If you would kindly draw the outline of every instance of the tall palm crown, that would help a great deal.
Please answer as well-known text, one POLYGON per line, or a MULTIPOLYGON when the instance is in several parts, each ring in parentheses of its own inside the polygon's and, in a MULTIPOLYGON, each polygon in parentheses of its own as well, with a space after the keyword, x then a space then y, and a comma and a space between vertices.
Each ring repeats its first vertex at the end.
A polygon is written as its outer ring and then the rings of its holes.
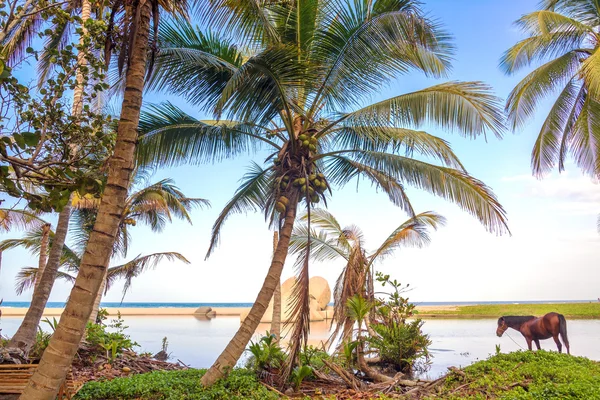
POLYGON ((600 119, 600 34, 600 7, 596 0, 543 0, 540 5, 542 9, 525 15, 516 21, 516 25, 528 36, 506 51, 501 61, 501 66, 508 75, 532 64, 544 62, 526 76, 511 92, 506 104, 506 109, 513 129, 518 129, 533 116, 543 98, 559 93, 542 126, 533 149, 531 163, 534 174, 540 177, 558 166, 559 171, 564 170, 566 158, 570 154, 585 173, 595 177, 600 176, 600 119))
POLYGON ((355 320, 348 315, 347 306, 348 300, 357 295, 372 302, 375 298, 374 281, 374 264, 390 256, 401 247, 415 247, 420 248, 430 243, 429 231, 444 225, 446 221, 444 217, 433 212, 425 212, 418 214, 399 225, 374 251, 368 251, 365 247, 365 240, 362 230, 354 225, 343 227, 333 215, 324 209, 316 209, 311 212, 311 229, 306 223, 295 227, 290 246, 291 252, 299 255, 297 263, 302 261, 307 255, 312 259, 316 261, 331 261, 342 258, 346 263, 337 279, 334 289, 334 313, 331 325, 333 330, 329 341, 331 345, 342 333, 342 343, 351 336, 355 320), (308 243, 311 243, 311 252, 307 254, 308 243))
MULTIPOLYGON (((392 0, 366 1, 329 1, 309 0, 283 2, 211 0, 201 4, 200 10, 210 31, 204 32, 183 19, 161 27, 155 72, 150 80, 150 88, 165 90, 180 95, 203 111, 213 113, 215 120, 198 120, 169 103, 150 107, 140 121, 141 136, 138 157, 142 164, 166 165, 223 158, 259 146, 270 149, 264 168, 255 163, 236 193, 215 222, 209 255, 217 245, 222 224, 233 213, 261 209, 271 221, 280 225, 280 239, 269 274, 246 323, 254 325, 264 312, 263 299, 270 299, 285 259, 298 204, 302 202, 310 210, 312 204, 326 200, 333 189, 360 177, 369 181, 386 193, 393 203, 414 216, 414 210, 403 185, 411 185, 450 200, 478 218, 489 231, 501 233, 507 230, 505 212, 489 188, 468 174, 445 140, 418 129, 423 124, 435 124, 473 138, 490 133, 500 137, 502 133, 502 116, 498 99, 491 94, 488 86, 478 82, 449 82, 363 106, 368 99, 400 75, 416 70, 431 76, 443 76, 448 68, 452 47, 445 32, 423 14, 416 2, 392 0), (435 163, 424 162, 422 158, 431 158, 435 163)), ((299 344, 308 333, 308 264, 304 264, 298 281, 294 311, 298 323, 290 359, 294 360, 299 344)), ((202 381, 210 385, 241 352, 249 339, 244 332, 254 332, 255 326, 243 326, 202 381)))

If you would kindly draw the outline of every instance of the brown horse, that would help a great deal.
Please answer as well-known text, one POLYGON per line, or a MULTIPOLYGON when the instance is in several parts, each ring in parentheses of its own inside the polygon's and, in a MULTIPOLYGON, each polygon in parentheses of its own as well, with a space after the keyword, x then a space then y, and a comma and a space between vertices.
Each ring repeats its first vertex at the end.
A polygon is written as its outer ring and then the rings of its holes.
POLYGON ((529 350, 532 350, 532 341, 534 341, 538 350, 540 350, 540 345, 539 340, 553 338, 558 348, 559 353, 562 352, 562 345, 559 339, 559 333, 563 342, 567 349, 567 353, 570 354, 570 350, 567 332, 566 320, 562 314, 552 312, 546 314, 542 317, 537 318, 533 316, 503 316, 498 319, 498 325, 496 333, 499 338, 510 327, 520 332, 526 339, 529 350))

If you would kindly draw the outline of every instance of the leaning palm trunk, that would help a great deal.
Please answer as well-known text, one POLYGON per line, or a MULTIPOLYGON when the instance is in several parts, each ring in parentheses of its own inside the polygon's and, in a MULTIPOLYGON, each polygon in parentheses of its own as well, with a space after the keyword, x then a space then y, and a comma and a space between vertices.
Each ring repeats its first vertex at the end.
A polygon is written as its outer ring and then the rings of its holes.
POLYGON ((23 321, 9 343, 9 347, 18 347, 28 352, 35 342, 35 338, 38 326, 42 316, 52 289, 57 274, 64 243, 67 235, 71 207, 69 202, 59 214, 56 230, 46 265, 35 286, 31 302, 23 321))
MULTIPOLYGON (((17 332, 11 340, 10 345, 17 346, 28 351, 34 343, 36 332, 55 280, 57 274, 69 224, 71 205, 70 199, 68 204, 59 214, 57 225, 57 229, 54 237, 48 261, 43 269, 43 273, 39 274, 39 280, 36 285, 33 295, 31 304, 23 321, 17 332)), ((83 73, 79 67, 76 74, 76 79, 78 83, 74 91, 72 113, 75 116, 80 114, 82 109, 83 93, 84 89, 81 84, 83 81, 83 73)), ((81 4, 81 17, 83 21, 87 21, 91 15, 91 3, 87 0, 83 0, 81 4)), ((87 62, 83 54, 78 54, 78 67, 85 66, 87 62)), ((82 35, 80 39, 80 44, 84 40, 82 35)))
POLYGON ((210 386, 223 376, 230 369, 234 367, 250 340, 257 328, 274 293, 280 282, 280 278, 288 251, 291 234, 296 216, 297 202, 297 197, 291 198, 285 214, 284 224, 279 233, 280 238, 267 275, 260 291, 248 315, 244 320, 240 328, 212 366, 201 379, 202 386, 210 386))
MULTIPOLYGON (((39 275, 35 275, 40 277, 42 276, 46 266, 48 257, 48 251, 50 231, 50 224, 44 224, 42 227, 42 234, 40 246, 40 250, 38 266, 38 271, 39 275)), ((36 278, 35 285, 37 287, 40 281, 40 280, 36 278)))
POLYGON ((151 1, 142 1, 138 6, 136 18, 137 27, 133 41, 130 59, 125 80, 125 88, 114 153, 110 158, 108 164, 108 181, 100 203, 95 224, 82 259, 78 275, 59 324, 45 352, 35 373, 29 381, 20 399, 25 400, 51 400, 55 398, 59 388, 66 376, 79 345, 93 307, 94 301, 102 283, 108 261, 112 253, 113 247, 129 186, 134 165, 134 156, 146 67, 150 27, 151 1))
POLYGON ((89 322, 93 324, 96 323, 97 318, 99 311, 101 300, 103 296, 107 283, 107 277, 108 267, 104 274, 100 288, 96 296, 93 307, 92 312, 89 319, 89 322))
MULTIPOLYGON (((275 341, 279 343, 281 332, 281 282, 279 282, 275 289, 273 297, 273 312, 271 326, 271 334, 275 335, 275 341)), ((277 248, 278 242, 278 233, 274 231, 273 240, 273 247, 274 255, 277 248)))

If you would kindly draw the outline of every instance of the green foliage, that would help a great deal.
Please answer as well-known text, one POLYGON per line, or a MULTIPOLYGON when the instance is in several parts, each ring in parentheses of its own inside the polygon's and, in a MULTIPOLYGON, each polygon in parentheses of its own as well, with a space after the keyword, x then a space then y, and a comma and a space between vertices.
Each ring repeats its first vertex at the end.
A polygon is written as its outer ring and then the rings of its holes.
POLYGON ((327 352, 314 346, 310 345, 305 347, 301 350, 299 354, 299 358, 300 364, 312 367, 313 369, 317 369, 322 370, 325 366, 322 360, 329 360, 331 357, 327 352))
POLYGON ((428 347, 431 343, 429 337, 422 332, 423 321, 419 319, 413 320, 408 320, 414 313, 415 305, 400 295, 403 289, 401 283, 396 280, 391 280, 390 276, 377 272, 376 277, 377 281, 384 287, 388 285, 392 286, 393 291, 388 294, 388 299, 377 299, 375 306, 375 318, 371 326, 372 330, 375 334, 370 336, 366 339, 371 349, 377 353, 383 362, 402 372, 409 373, 415 368, 423 370, 427 368, 430 358, 428 347))
POLYGON ((589 400, 600 399, 600 363, 581 357, 575 357, 564 354, 540 350, 535 352, 521 351, 505 354, 499 354, 465 368, 466 377, 462 378, 455 375, 448 377, 441 393, 429 398, 441 398, 454 400, 463 399, 502 399, 506 400, 545 399, 584 399, 589 400), (462 385, 466 386, 456 391, 456 389, 462 385))
POLYGON ((294 368, 291 374, 290 378, 295 390, 298 390, 304 379, 305 379, 311 376, 313 371, 313 368, 307 365, 301 364, 294 368))
POLYGON ((30 208, 47 212, 61 210, 67 203, 72 192, 76 191, 83 195, 89 193, 98 196, 104 184, 101 170, 106 157, 112 151, 114 133, 105 129, 111 118, 94 110, 90 105, 98 95, 108 88, 103 60, 96 56, 103 47, 106 26, 102 18, 87 20, 84 33, 81 19, 60 7, 50 7, 42 13, 33 12, 22 14, 26 8, 18 7, 13 10, 14 4, 2 2, 0 7, 5 13, 0 24, 9 20, 21 24, 21 34, 9 35, 0 51, 0 65, 4 66, 7 59, 12 59, 11 68, 3 68, 0 77, 0 190, 13 197, 25 198, 30 208), (82 42, 72 43, 60 37, 62 30, 47 29, 36 35, 41 39, 63 42, 59 48, 53 47, 39 51, 30 47, 23 51, 23 42, 32 41, 40 24, 58 23, 69 24, 73 30, 81 35, 82 42), (33 61, 39 61, 40 56, 49 58, 53 74, 41 80, 37 88, 22 83, 17 76, 19 67, 33 61), (74 90, 79 84, 86 86, 81 102, 81 111, 72 112, 72 98, 63 94, 74 90), (78 57, 86 60, 86 66, 78 62, 78 57), (26 18, 36 15, 35 23, 26 18), (21 15, 21 21, 13 20, 17 15, 21 15))
POLYGON ((124 350, 130 350, 139 345, 131 340, 129 335, 124 333, 128 326, 124 325, 124 322, 119 313, 116 319, 113 319, 110 324, 106 327, 100 324, 96 324, 88 323, 87 327, 86 340, 89 345, 103 349, 106 353, 106 355, 110 362, 114 361, 124 350), (107 328, 111 329, 112 331, 107 330, 107 328))
POLYGON ((347 304, 348 312, 349 317, 358 322, 359 328, 371 309, 373 308, 373 304, 372 304, 361 296, 357 294, 347 300, 347 304))
POLYGON ((227 376, 209 388, 205 388, 198 382, 206 370, 191 370, 155 372, 101 382, 88 382, 78 393, 74 399, 79 400, 107 400, 128 399, 151 400, 219 400, 224 399, 247 400, 276 400, 278 396, 261 385, 252 371, 244 369, 234 369, 227 376))
POLYGON ((247 367, 258 373, 265 370, 270 370, 276 368, 280 368, 284 363, 286 356, 282 349, 279 345, 274 334, 270 334, 267 330, 266 336, 263 336, 257 343, 251 341, 247 351, 249 351, 252 355, 247 362, 247 367))
POLYGON ((38 330, 36 334, 35 341, 32 348, 29 353, 30 357, 35 358, 40 358, 45 350, 49 344, 52 334, 45 332, 38 326, 38 330))

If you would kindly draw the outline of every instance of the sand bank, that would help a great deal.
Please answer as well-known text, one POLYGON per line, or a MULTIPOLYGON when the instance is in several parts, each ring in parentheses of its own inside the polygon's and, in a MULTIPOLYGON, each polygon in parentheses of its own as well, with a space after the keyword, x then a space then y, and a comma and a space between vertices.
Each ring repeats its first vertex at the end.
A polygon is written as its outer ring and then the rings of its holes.
MULTIPOLYGON (((122 316, 164 316, 193 315, 197 308, 164 307, 158 308, 138 308, 116 307, 114 308, 106 308, 110 316, 116 316, 119 311, 122 316)), ((250 308, 248 307, 213 307, 212 309, 217 316, 238 316, 250 308)), ((418 306, 417 310, 424 313, 431 311, 454 311, 458 308, 455 306, 418 306)), ((27 308, 20 308, 2 307, 2 316, 23 316, 27 313, 27 308)), ((54 316, 56 317, 62 314, 64 308, 46 308, 43 315, 51 317, 54 316)))

